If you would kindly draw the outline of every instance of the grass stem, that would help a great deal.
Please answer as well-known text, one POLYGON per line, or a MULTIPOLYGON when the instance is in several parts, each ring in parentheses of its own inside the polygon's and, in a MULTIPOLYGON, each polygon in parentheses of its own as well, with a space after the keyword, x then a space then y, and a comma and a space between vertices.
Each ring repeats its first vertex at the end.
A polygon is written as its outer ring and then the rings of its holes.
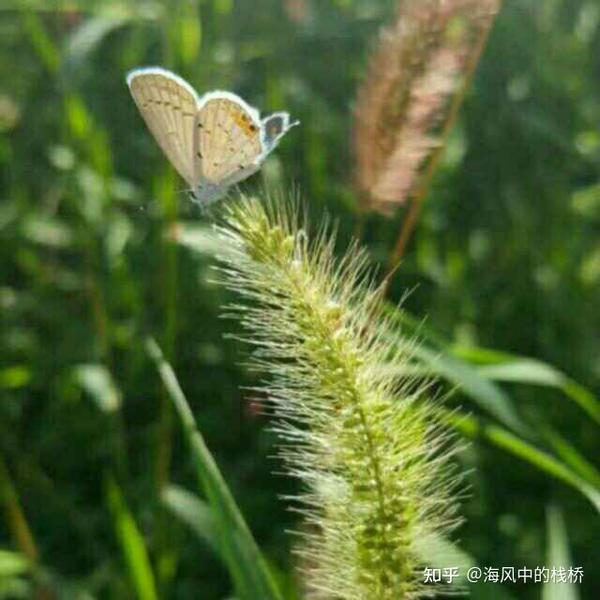
POLYGON ((20 503, 18 494, 10 476, 10 474, 2 456, 0 456, 0 499, 4 506, 8 528, 13 538, 16 545, 23 554, 34 564, 38 561, 39 555, 36 543, 31 529, 28 523, 23 509, 20 503))

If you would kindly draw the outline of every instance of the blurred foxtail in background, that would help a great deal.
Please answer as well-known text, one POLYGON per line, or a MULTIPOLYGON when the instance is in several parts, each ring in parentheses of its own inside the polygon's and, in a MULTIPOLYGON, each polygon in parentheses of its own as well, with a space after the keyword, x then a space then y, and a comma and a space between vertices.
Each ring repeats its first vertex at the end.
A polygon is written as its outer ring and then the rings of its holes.
POLYGON ((403 227, 390 258, 388 274, 396 267, 412 230, 420 207, 482 52, 501 0, 405 0, 398 2, 394 23, 383 28, 370 58, 366 76, 358 92, 355 117, 353 146, 356 164, 355 180, 361 211, 375 211, 389 215, 398 207, 410 203, 403 227))

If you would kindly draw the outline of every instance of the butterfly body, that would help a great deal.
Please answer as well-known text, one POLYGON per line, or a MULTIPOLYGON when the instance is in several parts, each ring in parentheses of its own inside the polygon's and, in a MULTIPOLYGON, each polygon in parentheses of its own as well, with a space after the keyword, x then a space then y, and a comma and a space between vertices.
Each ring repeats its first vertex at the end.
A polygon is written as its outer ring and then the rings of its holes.
POLYGON ((196 189, 189 190, 189 198, 194 202, 203 205, 208 205, 222 197, 228 189, 228 186, 206 182, 204 183, 199 183, 196 189))
POLYGON ((159 67, 148 67, 135 70, 128 74, 127 82, 136 105, 158 144, 181 176, 190 186, 192 199, 202 204, 209 204, 223 195, 228 188, 255 173, 282 137, 296 122, 291 122, 288 113, 283 112, 275 113, 261 120, 259 112, 234 93, 223 91, 215 91, 199 96, 187 82, 175 74, 159 67))

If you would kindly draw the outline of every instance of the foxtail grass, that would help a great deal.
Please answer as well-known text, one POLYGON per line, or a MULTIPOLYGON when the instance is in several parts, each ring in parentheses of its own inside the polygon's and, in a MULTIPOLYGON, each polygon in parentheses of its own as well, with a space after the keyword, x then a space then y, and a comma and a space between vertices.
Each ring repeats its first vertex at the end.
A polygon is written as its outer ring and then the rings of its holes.
POLYGON ((383 29, 371 55, 365 80, 358 93, 355 117, 354 146, 356 162, 356 183, 362 209, 388 214, 407 201, 419 186, 425 165, 432 161, 444 144, 478 60, 501 0, 402 0, 397 3, 397 12, 393 23, 383 29))
POLYGON ((390 339, 382 333, 389 325, 383 315, 381 295, 372 283, 365 254, 354 245, 339 262, 334 259, 334 238, 326 226, 316 232, 312 242, 300 222, 297 205, 245 198, 227 205, 219 231, 227 249, 222 268, 226 285, 240 294, 241 301, 232 305, 229 313, 239 318, 244 328, 243 339, 254 347, 250 365, 268 376, 255 391, 274 415, 274 428, 280 437, 280 455, 289 473, 302 481, 300 493, 289 501, 302 514, 297 551, 308 597, 360 600, 402 600, 434 595, 436 589, 423 584, 422 569, 428 562, 421 543, 433 535, 447 535, 457 523, 456 476, 450 460, 455 448, 450 437, 434 423, 429 387, 408 378, 398 383, 397 378, 386 376, 381 367, 382 363, 409 364, 413 340, 390 339))

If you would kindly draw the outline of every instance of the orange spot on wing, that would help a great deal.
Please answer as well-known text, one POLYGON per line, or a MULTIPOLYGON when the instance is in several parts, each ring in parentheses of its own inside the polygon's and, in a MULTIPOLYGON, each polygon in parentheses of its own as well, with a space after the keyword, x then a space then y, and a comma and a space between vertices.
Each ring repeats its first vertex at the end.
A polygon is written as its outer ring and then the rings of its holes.
POLYGON ((242 131, 249 137, 255 135, 257 131, 257 127, 252 121, 245 113, 241 112, 237 113, 237 112, 233 114, 233 118, 235 122, 242 131))

